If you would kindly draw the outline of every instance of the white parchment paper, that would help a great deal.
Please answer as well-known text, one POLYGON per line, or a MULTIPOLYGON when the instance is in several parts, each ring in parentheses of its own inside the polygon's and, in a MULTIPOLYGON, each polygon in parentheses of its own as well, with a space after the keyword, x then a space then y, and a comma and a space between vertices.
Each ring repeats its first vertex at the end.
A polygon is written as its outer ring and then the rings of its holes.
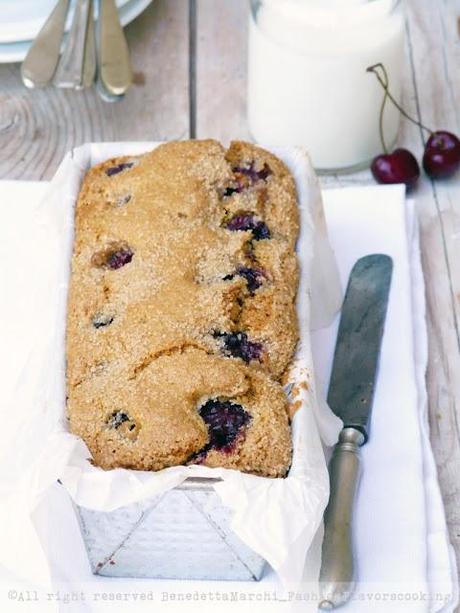
POLYGON ((34 340, 41 356, 46 356, 30 381, 22 381, 21 385, 35 385, 35 402, 24 411, 26 430, 46 433, 45 445, 27 479, 27 502, 31 511, 47 488, 59 478, 77 505, 108 511, 171 489, 189 477, 209 477, 222 479, 215 487, 222 500, 233 512, 232 528, 240 538, 269 562, 284 583, 296 583, 301 577, 307 551, 321 521, 329 491, 327 470, 321 440, 329 444, 334 443, 342 424, 316 396, 310 345, 311 295, 316 326, 329 324, 340 305, 341 293, 335 261, 328 242, 318 183, 306 154, 300 149, 283 149, 274 151, 288 166, 296 179, 301 217, 301 232, 298 244, 298 253, 301 269, 298 305, 301 338, 286 389, 302 404, 293 420, 293 464, 286 479, 268 479, 225 469, 213 469, 202 466, 178 466, 154 473, 121 469, 105 471, 89 463, 90 453, 82 440, 68 432, 65 414, 65 329, 68 287, 73 237, 74 205, 85 173, 89 167, 105 159, 119 155, 134 155, 154 148, 154 143, 112 143, 79 147, 66 156, 50 185, 37 214, 37 226, 41 245, 47 244, 45 252, 40 252, 41 267, 40 290, 34 297, 34 308, 43 314, 43 335, 34 340))

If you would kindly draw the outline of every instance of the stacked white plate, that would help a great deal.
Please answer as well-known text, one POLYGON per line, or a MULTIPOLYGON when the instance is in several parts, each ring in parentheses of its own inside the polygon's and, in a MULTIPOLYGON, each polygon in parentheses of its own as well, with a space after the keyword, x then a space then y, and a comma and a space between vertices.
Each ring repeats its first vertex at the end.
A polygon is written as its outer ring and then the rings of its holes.
MULTIPOLYGON (((0 0, 0 63, 8 63, 21 62, 25 57, 30 45, 56 4, 58 0, 0 0)), ((115 0, 119 11, 121 23, 124 27, 133 20, 150 4, 152 0, 115 0)), ((74 9, 75 0, 73 0, 70 7, 66 27, 69 29, 74 9)))

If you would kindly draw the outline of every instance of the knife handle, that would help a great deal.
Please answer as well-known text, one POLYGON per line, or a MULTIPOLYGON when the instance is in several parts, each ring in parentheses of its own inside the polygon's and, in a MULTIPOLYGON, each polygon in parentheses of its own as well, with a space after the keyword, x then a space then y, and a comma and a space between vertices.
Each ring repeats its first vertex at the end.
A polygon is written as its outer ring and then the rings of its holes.
POLYGON ((324 537, 322 551, 322 563, 320 577, 320 609, 329 610, 341 605, 348 601, 354 588, 354 568, 352 534, 352 520, 355 495, 359 481, 361 470, 360 447, 364 444, 365 440, 363 433, 353 427, 346 427, 340 432, 339 441, 335 447, 329 466, 330 480, 330 499, 324 515, 324 537))

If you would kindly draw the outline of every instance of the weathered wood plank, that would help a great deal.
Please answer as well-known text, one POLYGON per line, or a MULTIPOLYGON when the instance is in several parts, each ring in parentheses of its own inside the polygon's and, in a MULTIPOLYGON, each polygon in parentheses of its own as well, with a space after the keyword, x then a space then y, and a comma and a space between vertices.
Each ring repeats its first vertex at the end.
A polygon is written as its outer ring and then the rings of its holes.
POLYGON ((214 137, 225 143, 232 139, 238 138, 249 139, 246 117, 246 72, 248 5, 247 0, 211 0, 197 0, 196 83, 196 134, 198 138, 214 137))
MULTIPOLYGON (((458 175, 450 180, 431 182, 425 179, 416 194, 421 233, 422 260, 426 282, 427 320, 429 339, 429 360, 427 378, 432 443, 437 463, 451 538, 460 562, 460 345, 458 328, 460 313, 460 260, 458 256, 460 220, 460 184, 458 175)), ((413 97, 406 96, 406 102, 425 124, 435 129, 446 129, 459 133, 459 119, 460 77, 458 73, 458 34, 456 30, 456 18, 460 11, 460 3, 444 1, 433 3, 428 0, 412 0, 408 4, 408 24, 409 52, 413 86, 413 97)), ((405 123, 406 138, 420 154, 423 149, 421 132, 405 123)))
POLYGON ((122 101, 112 104, 101 101, 94 89, 82 92, 56 90, 52 88, 30 91, 25 89, 20 80, 19 66, 0 65, 0 81, 2 85, 0 96, 0 178, 17 179, 43 179, 50 178, 66 152, 73 147, 88 141, 137 140, 157 140, 189 137, 188 60, 188 0, 155 0, 149 8, 126 29, 136 75, 135 84, 122 101))

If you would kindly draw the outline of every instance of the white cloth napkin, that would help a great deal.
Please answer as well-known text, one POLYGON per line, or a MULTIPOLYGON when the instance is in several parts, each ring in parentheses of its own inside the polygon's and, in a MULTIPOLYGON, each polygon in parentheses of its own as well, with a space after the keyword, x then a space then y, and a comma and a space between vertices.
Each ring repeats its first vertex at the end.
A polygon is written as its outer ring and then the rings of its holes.
MULTIPOLYGON (((370 187, 324 191, 327 221, 344 283, 356 258, 371 252, 384 252, 392 256, 395 262, 394 279, 382 352, 379 382, 376 393, 370 443, 363 450, 364 471, 357 505, 356 532, 359 584, 355 599, 342 610, 346 613, 404 611, 438 611, 448 597, 452 603, 442 610, 446 613, 454 608, 456 578, 432 452, 429 444, 424 371, 426 364, 426 335, 424 319, 423 287, 412 207, 404 205, 404 193, 400 187, 370 187)), ((92 576, 69 501, 58 485, 40 505, 34 519, 46 545, 45 553, 32 532, 24 532, 20 512, 0 519, 0 578, 2 590, 0 600, 9 612, 26 589, 51 581, 58 593, 49 600, 38 586, 38 602, 20 606, 21 610, 93 612, 106 611, 151 611, 154 601, 156 610, 175 611, 214 611, 217 603, 220 611, 253 611, 263 607, 265 611, 314 610, 316 606, 308 601, 315 598, 306 582, 304 591, 290 593, 282 590, 269 571, 260 584, 116 580, 92 576), (8 590, 12 591, 12 600, 8 600, 8 590)), ((31 301, 18 303, 13 294, 25 280, 15 276, 13 249, 23 250, 33 245, 34 230, 29 221, 32 210, 43 193, 43 185, 3 182, 1 206, 15 206, 14 212, 0 228, 0 261, 9 265, 0 267, 0 285, 9 292, 2 306, 2 317, 7 341, 1 349, 5 393, 0 408, 6 431, 15 432, 21 417, 14 414, 14 399, 7 392, 16 388, 16 376, 33 376, 24 362, 24 350, 31 336, 37 333, 33 302, 34 289, 40 279, 27 278, 31 291, 31 301)), ((330 329, 314 332, 314 355, 318 376, 325 389, 329 376, 337 325, 337 321, 330 329)), ((21 462, 21 448, 41 433, 20 432, 20 437, 8 443, 6 451, 15 462, 21 462)), ((310 552, 307 577, 313 580, 318 569, 320 538, 310 552)), ((9 484, 0 483, 0 493, 9 484)))
POLYGON ((428 563, 427 578, 432 594, 439 594, 440 598, 434 597, 431 609, 445 613, 454 610, 459 601, 458 569, 454 550, 450 542, 434 457, 430 443, 427 395, 425 378, 428 356, 428 347, 425 314, 425 291, 419 243, 419 230, 415 212, 415 201, 409 201, 407 215, 410 251, 412 279, 412 295, 416 377, 419 395, 419 411, 422 445, 426 500, 427 524, 427 555, 428 563), (450 602, 444 605, 443 595, 450 595, 450 602))
MULTIPOLYGON (((355 597, 343 610, 358 613, 366 611, 425 611, 452 610, 456 599, 456 570, 451 558, 452 550, 448 537, 437 477, 429 439, 424 375, 427 361, 427 344, 424 314, 424 286, 420 263, 417 228, 413 202, 405 202, 402 186, 371 186, 326 190, 323 194, 330 238, 337 255, 342 278, 345 283, 356 259, 368 253, 386 253, 394 259, 394 273, 380 363, 380 373, 374 402, 370 441, 363 449, 363 475, 357 504, 355 526, 359 584, 355 597)), ((313 351, 316 369, 325 388, 329 378, 332 359, 330 348, 335 338, 339 318, 334 325, 313 335, 313 351)))

